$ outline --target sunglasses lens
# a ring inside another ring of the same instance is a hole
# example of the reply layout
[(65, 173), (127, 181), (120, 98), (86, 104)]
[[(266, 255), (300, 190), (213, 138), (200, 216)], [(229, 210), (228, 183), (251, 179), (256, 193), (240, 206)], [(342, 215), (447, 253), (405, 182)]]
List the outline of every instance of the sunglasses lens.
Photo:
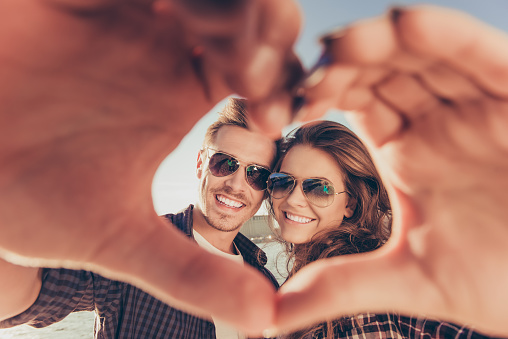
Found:
[(210, 158), (209, 165), (209, 170), (214, 176), (221, 177), (230, 175), (237, 171), (240, 165), (236, 159), (226, 154), (218, 152), (213, 154)]
[(334, 196), (335, 191), (333, 185), (329, 182), (325, 180), (319, 179), (307, 179), (303, 181), (303, 190), (306, 196), (310, 202), (319, 207), (324, 207), (329, 206), (333, 202)]
[(253, 189), (258, 190), (263, 190), (267, 188), (267, 180), (271, 173), (270, 171), (262, 167), (254, 165), (251, 165), (246, 168), (246, 179), (249, 184)]
[(294, 179), (290, 176), (285, 174), (279, 173), (272, 173), (269, 177), (267, 184), (267, 188), (270, 194), (273, 198), (278, 199), (285, 197), (286, 195), (290, 193), (294, 186)]

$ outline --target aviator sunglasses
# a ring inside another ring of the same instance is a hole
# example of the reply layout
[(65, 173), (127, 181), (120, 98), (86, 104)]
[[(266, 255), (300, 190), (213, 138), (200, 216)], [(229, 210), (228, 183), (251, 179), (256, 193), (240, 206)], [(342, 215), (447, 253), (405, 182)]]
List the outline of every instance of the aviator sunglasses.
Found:
[[(332, 204), (334, 200), (334, 196), (345, 192), (347, 191), (336, 192), (332, 183), (325, 179), (317, 178), (309, 178), (300, 181), (304, 195), (310, 203), (318, 207), (326, 207)], [(277, 199), (283, 198), (290, 194), (295, 188), (297, 180), (291, 175), (283, 173), (273, 173), (268, 177), (267, 189), (272, 198)]]
[[(207, 146), (207, 150), (214, 152), (209, 158), (208, 168), (213, 175), (217, 177), (225, 177), (233, 174), (240, 168), (241, 164), (235, 157), (224, 152), (212, 149)], [(255, 164), (250, 164), (245, 167), (245, 180), (254, 190), (261, 191), (266, 189), (267, 185), (267, 181), (271, 171), (263, 166)]]

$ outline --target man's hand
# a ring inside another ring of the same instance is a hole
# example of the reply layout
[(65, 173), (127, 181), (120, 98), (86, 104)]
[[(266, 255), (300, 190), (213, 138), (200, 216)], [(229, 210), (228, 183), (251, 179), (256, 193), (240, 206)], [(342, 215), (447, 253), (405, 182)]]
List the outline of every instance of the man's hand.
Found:
[(350, 121), (369, 146), (388, 189), (393, 207), (394, 221), (392, 237), (384, 247), (376, 252), (320, 261), (305, 268), (283, 286), (280, 293), (277, 323), (280, 330), (294, 329), (321, 320), (364, 311), (394, 311), (408, 314), (415, 313), (466, 324), (491, 334), (508, 335), (508, 302), (506, 261), (508, 257), (508, 90), (508, 36), (465, 15), (454, 11), (427, 7), (394, 11), (387, 16), (358, 24), (324, 38), (326, 56), (331, 62), (322, 75), (316, 74), (309, 79), (307, 118), (319, 117), (330, 106), (350, 111)]
[[(229, 2), (200, 1), (102, 0), (19, 0), (0, 3), (0, 73), (0, 255), (13, 262), (29, 265), (92, 269), (109, 277), (126, 280), (169, 302), (203, 315), (211, 313), (249, 332), (271, 325), (274, 309), (274, 289), (260, 274), (205, 253), (155, 215), (151, 194), (152, 178), (159, 164), (177, 145), (198, 119), (229, 94), (238, 93), (258, 102), (271, 102), (284, 110), (287, 120), (290, 114), (288, 99), (295, 81), (289, 77), (292, 67), (301, 74), (301, 68), (292, 51), (300, 23), (299, 11), (290, 0), (233, 1)], [(257, 121), (262, 126), (264, 117), (258, 115)]]

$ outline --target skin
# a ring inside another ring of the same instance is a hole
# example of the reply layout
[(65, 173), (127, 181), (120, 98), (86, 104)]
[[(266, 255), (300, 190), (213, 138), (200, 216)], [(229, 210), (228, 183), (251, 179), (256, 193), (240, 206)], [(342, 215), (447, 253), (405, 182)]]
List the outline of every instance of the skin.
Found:
[(502, 268), (506, 266), (508, 235), (507, 221), (508, 161), (508, 76), (508, 36), (462, 13), (431, 7), (421, 7), (403, 11), (395, 22), (387, 16), (353, 25), (328, 42), (326, 48), (332, 60), (322, 81), (307, 90), (309, 101), (307, 112), (309, 118), (322, 114), (324, 107), (331, 106), (354, 111), (347, 117), (369, 146), (389, 193), (394, 215), (393, 234), (388, 243), (376, 252), (344, 258), (335, 258), (309, 265), (280, 289), (277, 321), (280, 328), (295, 328), (324, 319), (355, 312), (392, 310), (404, 314), (416, 313), (469, 325), (483, 332), (499, 336), (508, 336), (506, 284), (508, 273)]
[[(272, 199), (275, 216), (281, 231), (281, 235), (285, 241), (297, 244), (306, 243), (318, 232), (329, 227), (333, 227), (341, 224), (344, 217), (350, 217), (354, 210), (348, 203), (347, 194), (335, 195), (333, 203), (326, 207), (318, 207), (311, 204), (304, 195), (300, 180), (290, 194), (280, 199)], [(332, 183), (336, 192), (344, 191), (343, 174), (333, 158), (324, 151), (305, 145), (299, 145), (292, 148), (285, 157), (281, 165), (280, 172), (290, 174), (298, 180), (310, 178), (323, 178)]]
[(245, 167), (252, 164), (257, 164), (269, 168), (275, 156), (275, 144), (271, 139), (261, 134), (252, 132), (237, 126), (224, 126), (219, 129), (214, 144), (209, 146), (214, 149), (222, 151), (234, 156), (241, 164), (240, 168), (231, 175), (223, 177), (216, 177), (211, 174), (208, 168), (208, 158), (205, 149), (199, 153), (197, 165), (197, 175), (200, 180), (200, 201), (198, 207), (194, 211), (194, 229), (206, 238), (211, 244), (227, 253), (234, 254), (233, 240), (243, 224), (257, 212), (265, 196), (265, 191), (255, 191), (245, 180)]
[[(209, 255), (167, 226), (155, 215), (150, 195), (152, 178), (158, 165), (199, 118), (225, 96), (234, 92), (254, 100), (250, 110), (258, 129), (273, 136), (291, 119), (290, 108), (293, 80), (290, 76), (299, 66), (291, 49), (300, 25), (300, 16), (292, 0), (243, 1), (235, 9), (197, 11), (203, 1), (24, 0), (1, 2), (0, 60), (0, 255), (11, 262), (35, 266), (45, 265), (92, 269), (107, 276), (128, 281), (183, 309), (201, 314), (214, 314), (248, 333), (258, 333), (262, 328), (293, 329), (321, 320), (359, 311), (389, 309), (403, 313), (413, 312), (469, 324), (494, 335), (508, 335), (506, 286), (508, 275), (502, 268), (508, 255), (507, 242), (508, 140), (505, 132), (508, 125), (508, 39), (506, 35), (458, 12), (428, 7), (404, 11), (395, 24), (386, 17), (350, 26), (341, 38), (329, 42), (326, 47), (332, 58), (321, 82), (307, 88), (308, 107), (300, 118), (320, 117), (330, 106), (356, 111), (349, 117), (369, 146), (389, 190), (395, 220), (392, 240), (378, 252), (347, 258), (336, 258), (310, 265), (285, 284), (277, 298), (270, 284), (258, 273)], [(35, 281), (36, 269), (19, 272), (5, 261), (11, 282), (0, 282), (0, 286), (13, 286), (12, 280)], [(206, 46), (200, 73), (190, 57), (196, 44)], [(35, 283), (25, 290), (9, 291), (18, 301), (34, 295)], [(2, 317), (24, 306), (3, 303)]]
[[(300, 25), (299, 10), (292, 1), (239, 1), (228, 7), (218, 7), (211, 1), (92, 0), (21, 0), (0, 2), (1, 31), (0, 36), (0, 255), (5, 260), (0, 263), (1, 289), (6, 296), (0, 307), (0, 319), (12, 316), (27, 308), (36, 299), (40, 284), (37, 268), (20, 268), (12, 264), (90, 269), (111, 278), (127, 281), (174, 305), (192, 313), (217, 316), (248, 333), (259, 332), (273, 322), (275, 308), (273, 286), (258, 272), (247, 267), (239, 270), (237, 266), (209, 255), (189, 241), (156, 215), (151, 198), (152, 178), (159, 164), (201, 117), (226, 96), (235, 93), (285, 112), (279, 126), (289, 120), (293, 70), (302, 68), (291, 49)], [(265, 119), (253, 106), (251, 119), (262, 127)]]

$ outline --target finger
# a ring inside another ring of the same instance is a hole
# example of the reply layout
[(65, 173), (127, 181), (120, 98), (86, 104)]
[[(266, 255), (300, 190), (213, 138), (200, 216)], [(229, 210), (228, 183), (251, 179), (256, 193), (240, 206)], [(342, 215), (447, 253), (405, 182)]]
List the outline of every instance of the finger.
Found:
[[(137, 222), (124, 226), (121, 233), (110, 235), (110, 239), (103, 248), (95, 253), (88, 261), (95, 265), (99, 273), (129, 282), (147, 291), (162, 301), (196, 315), (208, 318), (212, 315), (230, 324), (249, 334), (260, 334), (261, 330), (272, 324), (274, 316), (274, 305), (275, 291), (273, 285), (261, 274), (247, 265), (241, 265), (206, 252), (176, 229), (158, 216), (153, 216), (150, 227), (140, 228)], [(143, 221), (145, 225), (149, 221), (146, 217)]]
[[(359, 112), (363, 115), (369, 115), (368, 107), (380, 107), (374, 104), (368, 90), (374, 87), (384, 104), (399, 112), (402, 120), (392, 119), (392, 124), (382, 124), (389, 129), (375, 128), (377, 123), (384, 120), (379, 114), (380, 110), (376, 110), (378, 117), (371, 120), (364, 117), (354, 118), (371, 142), (378, 147), (403, 133), (397, 127), (405, 128), (411, 119), (429, 110), (422, 106), (426, 96), (430, 100), (424, 105), (431, 107), (437, 103), (433, 95), (441, 99), (464, 100), (465, 94), (469, 99), (485, 92), (495, 95), (506, 86), (506, 72), (508, 68), (503, 63), (506, 58), (505, 45), (506, 38), (503, 33), (496, 32), (475, 20), (457, 12), (429, 7), (416, 7), (418, 8), (393, 11), (391, 15), (357, 24), (337, 33), (331, 34), (323, 39), (329, 58), (339, 65), (359, 68), (359, 74), (369, 74), (365, 82), (360, 75), (347, 86), (337, 89), (336, 96), (341, 99), (337, 104), (337, 108)], [(420, 82), (420, 86), (413, 86), (415, 82), (405, 81), (411, 87), (400, 86), (404, 82), (382, 80), (383, 71), (379, 72), (378, 78), (371, 69), (384, 69), (384, 75), (393, 72), (408, 73)], [(316, 99), (324, 99), (331, 103), (330, 96), (321, 88), (317, 87), (306, 91)], [(406, 95), (395, 95), (394, 88), (402, 89)], [(395, 117), (386, 110), (388, 120)], [(498, 45), (504, 45), (499, 52)]]
[[(169, 4), (179, 15), (187, 31), (191, 32), (191, 42), (202, 47), (202, 61), (204, 77), (202, 83), (219, 83), (210, 79), (216, 75), (221, 78), (229, 94), (234, 94), (248, 98), (251, 105), (249, 112), (253, 128), (275, 138), (280, 137), (280, 130), (292, 120), (294, 101), (290, 98), (295, 95), (296, 87), (303, 76), (303, 68), (292, 49), (300, 27), (300, 12), (293, 0), (284, 0), (275, 2), (266, 0), (254, 1), (224, 2), (220, 4), (207, 0), (198, 0), (189, 2), (177, 0), (163, 1), (158, 2)], [(217, 91), (216, 84), (210, 91)]]
[[(378, 146), (398, 135), (406, 122), (404, 117), (385, 102), (378, 102), (379, 98), (374, 95), (372, 88), (379, 82), (390, 76), (394, 68), (386, 65), (387, 61), (392, 59), (400, 50), (394, 28), (388, 17), (381, 17), (352, 26), (323, 38), (323, 42), (325, 46), (325, 54), (331, 61), (332, 65), (323, 65), (326, 73), (321, 82), (307, 89), (307, 96), (309, 101), (307, 118), (313, 118), (325, 112), (330, 106), (344, 110), (358, 112), (361, 116), (356, 120), (369, 125), (359, 127), (371, 143)], [(410, 58), (400, 56), (411, 68), (419, 64)], [(373, 115), (366, 120), (365, 115)]]
[(290, 52), (299, 32), (300, 20), (300, 12), (293, 1), (287, 0), (274, 2), (265, 0), (257, 1), (235, 1), (219, 3), (207, 0), (184, 1), (174, 0), (171, 3), (179, 14), (187, 30), (195, 34), (197, 43), (202, 44), (205, 50), (206, 58), (210, 59), (216, 68), (222, 72), (226, 81), (237, 94), (254, 100), (267, 97), (275, 86), (279, 83), (287, 61), (292, 58)]
[[(43, 267), (61, 267), (92, 270), (109, 278), (128, 282), (175, 306), (204, 317), (214, 315), (250, 333), (258, 329), (257, 333), (272, 322), (275, 289), (259, 272), (212, 256), (202, 250), (172, 226), (158, 217), (154, 211), (150, 190), (154, 169), (160, 161), (158, 157), (126, 170), (130, 175), (112, 166), (115, 162), (98, 165), (100, 159), (78, 149), (79, 160), (69, 159), (65, 161), (53, 154), (47, 160), (47, 169), (40, 160), (36, 166), (28, 166), (29, 170), (20, 171), (20, 163), (26, 165), (26, 160), (10, 161), (17, 173), (3, 181), (1, 193), (6, 197), (0, 205), (0, 214), (2, 218), (0, 242), (0, 256), (19, 263)], [(95, 174), (92, 179), (89, 175), (91, 165)], [(14, 257), (14, 253), (25, 255), (22, 262), (19, 256)], [(123, 160), (130, 158), (124, 153), (120, 152)], [(224, 301), (220, 294), (232, 297)], [(114, 156), (109, 155), (110, 160), (119, 160)], [(115, 173), (113, 177), (102, 174)], [(71, 196), (73, 204), (69, 204)]]
[(321, 40), (327, 53), (333, 62), (347, 64), (362, 64), (367, 65), (378, 64), (386, 61), (399, 49), (396, 33), (389, 17), (384, 16), (362, 21), (346, 28), (331, 33), (323, 37)]
[(414, 53), (437, 60), (444, 60), (451, 67), (463, 72), (488, 92), (494, 95), (504, 97), (508, 96), (508, 67), (506, 63), (508, 56), (508, 38), (506, 34), (473, 18), (468, 15), (455, 10), (439, 8), (430, 6), (424, 6), (400, 11), (395, 22), (398, 37), (405, 48)]
[(336, 107), (346, 111), (354, 111), (348, 115), (348, 120), (355, 126), (355, 130), (362, 136), (367, 143), (377, 147), (397, 136), (403, 128), (406, 122), (404, 116), (398, 111), (389, 106), (373, 94), (372, 84), (386, 76), (386, 72), (382, 69), (371, 67), (364, 69), (354, 66), (332, 65), (326, 68), (326, 73), (320, 82), (316, 85), (307, 89), (307, 102), (305, 120), (314, 119), (320, 117), (331, 107)]
[(430, 112), (435, 107), (441, 104), (442, 101), (429, 91), (422, 84), (418, 77), (413, 76), (406, 74), (399, 74), (395, 73), (385, 79), (374, 87), (373, 92), (376, 97), (394, 110), (402, 115), (405, 120), (412, 121), (420, 115)]
[(305, 121), (318, 118), (325, 114), (330, 107), (345, 107), (348, 105), (344, 103), (344, 97), (353, 84), (359, 76), (360, 71), (356, 66), (342, 65), (337, 65), (333, 64), (328, 66), (316, 69), (306, 81), (305, 98), (306, 98), (305, 113), (300, 115), (299, 120)]
[(419, 78), (426, 87), (426, 88), (437, 96), (453, 102), (464, 102), (468, 100), (472, 100), (479, 98), (485, 94), (479, 87), (464, 75), (449, 67), (441, 63), (436, 63), (418, 74)]
[(316, 262), (306, 267), (282, 286), (279, 293), (276, 323), (278, 332), (287, 332), (306, 327), (324, 320), (329, 320), (364, 312), (386, 312), (392, 310), (408, 310), (410, 303), (414, 310), (418, 307), (429, 310), (429, 305), (447, 309), (439, 297), (439, 293), (428, 282), (428, 278), (401, 253), (396, 257), (371, 253), (347, 257), (328, 259)]
[[(360, 137), (370, 148), (374, 150), (396, 138), (399, 137), (407, 122), (405, 118), (391, 107), (380, 101), (374, 99), (366, 104), (365, 109), (346, 113), (346, 117)], [(354, 96), (354, 92), (350, 94)]]
[(286, 113), (292, 104), (293, 98), (289, 93), (277, 93), (277, 94), (258, 102), (248, 102), (249, 122), (249, 128), (254, 131), (268, 136), (275, 140), (280, 138), (282, 129), (283, 128), (291, 123), (291, 113)]
[(303, 103), (299, 101), (303, 99), (298, 89), (304, 74), (303, 69), (297, 57), (291, 52), (288, 56), (284, 69), (280, 75), (280, 79), (269, 95), (261, 100), (256, 100), (252, 99), (248, 101), (248, 109), (251, 126), (256, 130), (276, 139), (280, 138), (282, 129), (286, 126), (291, 123)]

